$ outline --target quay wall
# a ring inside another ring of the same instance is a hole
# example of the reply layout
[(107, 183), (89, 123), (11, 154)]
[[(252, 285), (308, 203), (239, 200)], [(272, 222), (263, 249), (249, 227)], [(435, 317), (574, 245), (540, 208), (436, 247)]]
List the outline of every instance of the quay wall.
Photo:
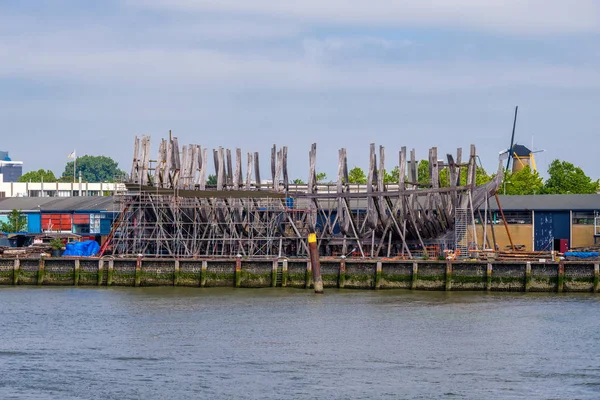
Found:
[[(0, 259), (0, 286), (17, 285), (47, 286), (51, 285), (100, 286), (167, 286), (256, 288), (273, 287), (312, 288), (312, 273), (310, 261), (302, 259), (171, 259), (140, 258), (136, 259), (95, 259), (55, 258), (25, 259)], [(599, 262), (552, 262), (538, 263), (522, 261), (497, 262), (461, 261), (433, 261), (429, 260), (413, 261), (381, 259), (341, 259), (325, 258), (320, 261), (324, 288), (341, 288), (371, 290), (400, 289), (443, 291), (505, 291), (528, 292), (599, 292)]]

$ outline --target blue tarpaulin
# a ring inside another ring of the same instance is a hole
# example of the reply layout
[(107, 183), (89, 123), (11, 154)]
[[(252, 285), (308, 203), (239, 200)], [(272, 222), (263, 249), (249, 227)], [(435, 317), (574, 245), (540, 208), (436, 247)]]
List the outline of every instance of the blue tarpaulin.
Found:
[(71, 256), (88, 257), (96, 255), (100, 251), (100, 247), (96, 241), (90, 241), (79, 242), (75, 242), (67, 243), (65, 253), (64, 251), (63, 256)]
[(567, 257), (586, 258), (600, 257), (600, 252), (566, 252), (565, 255)]

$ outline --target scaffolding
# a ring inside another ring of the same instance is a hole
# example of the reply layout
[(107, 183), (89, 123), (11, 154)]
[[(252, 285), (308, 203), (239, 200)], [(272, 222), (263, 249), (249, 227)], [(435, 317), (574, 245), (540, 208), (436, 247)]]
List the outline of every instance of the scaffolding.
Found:
[[(304, 257), (308, 255), (306, 239), (309, 233), (317, 233), (320, 253), (327, 256), (392, 257), (411, 258), (415, 255), (433, 252), (440, 255), (451, 247), (464, 245), (453, 241), (455, 237), (461, 240), (469, 237), (474, 211), (496, 191), (502, 178), (502, 167), (493, 180), (481, 186), (475, 186), (476, 154), (473, 145), (467, 162), (461, 163), (462, 150), (458, 148), (456, 162), (450, 154), (446, 163), (438, 159), (436, 147), (429, 150), (429, 183), (419, 183), (414, 149), (407, 160), (406, 147), (400, 151), (396, 183), (385, 183), (385, 148), (379, 147), (379, 164), (374, 143), (370, 150), (370, 163), (365, 184), (350, 184), (345, 149), (339, 149), (338, 182), (320, 185), (316, 177), (316, 144), (312, 145), (309, 155), (309, 183), (298, 186), (288, 183), (286, 146), (278, 150), (274, 145), (271, 152), (271, 181), (261, 181), (258, 153), (248, 153), (246, 179), (242, 179), (242, 151), (236, 148), (235, 165), (231, 150), (220, 148), (213, 151), (216, 182), (207, 185), (208, 151), (197, 145), (184, 146), (180, 153), (176, 137), (161, 141), (157, 161), (150, 160), (150, 139), (144, 136), (141, 141), (136, 137), (132, 169), (126, 185), (127, 190), (119, 194), (121, 212), (103, 249), (122, 256), (136, 255), (183, 258), (206, 257)], [(467, 230), (459, 235), (454, 232), (457, 219), (465, 214)]]

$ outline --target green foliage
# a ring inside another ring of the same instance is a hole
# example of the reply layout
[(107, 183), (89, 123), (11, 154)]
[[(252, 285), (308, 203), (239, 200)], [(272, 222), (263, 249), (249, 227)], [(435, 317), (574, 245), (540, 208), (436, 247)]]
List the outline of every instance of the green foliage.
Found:
[(388, 184), (399, 183), (399, 167), (397, 166), (393, 168), (393, 169), (389, 174), (387, 170), (384, 170), (384, 183)]
[(57, 180), (53, 172), (50, 170), (39, 169), (38, 171), (31, 171), (21, 176), (18, 180), (18, 182), (56, 182)]
[(566, 161), (555, 160), (549, 165), (548, 172), (549, 177), (544, 186), (544, 193), (549, 194), (594, 194), (598, 192), (599, 188), (599, 181), (594, 181), (584, 173), (582, 169)]
[(418, 184), (423, 185), (430, 185), (431, 183), (430, 178), (429, 165), (429, 161), (427, 160), (420, 160), (417, 166), (417, 180)]
[(542, 193), (544, 185), (542, 177), (540, 177), (538, 172), (532, 170), (529, 165), (514, 173), (506, 171), (504, 175), (504, 180), (502, 186), (499, 190), (507, 195), (529, 195)]
[[(88, 182), (113, 182), (124, 176), (126, 173), (118, 168), (118, 163), (113, 160), (112, 158), (104, 156), (92, 156), (86, 155), (76, 159), (77, 167), (76, 175), (78, 179), (80, 171), (82, 175), (82, 179)], [(71, 181), (73, 178), (73, 171), (74, 161), (68, 162), (62, 175), (62, 177)]]
[[(475, 185), (483, 185), (487, 183), (492, 180), (496, 174), (488, 175), (484, 168), (477, 166), (475, 173)], [(441, 187), (450, 187), (450, 175), (447, 169), (440, 173), (440, 177)], [(460, 167), (460, 179), (459, 186), (467, 186), (467, 179), (468, 167)]]
[(215, 174), (212, 174), (208, 175), (207, 182), (205, 182), (209, 185), (217, 185), (217, 176)]
[(321, 183), (327, 179), (327, 174), (323, 172), (318, 172), (320, 173), (316, 173), (316, 181), (317, 183)]
[(21, 210), (12, 210), (10, 214), (7, 216), (8, 222), (0, 222), (0, 231), (8, 233), (12, 233), (25, 231), (27, 227), (27, 220), (26, 215), (22, 214)]
[(355, 166), (355, 167), (351, 169), (348, 173), (348, 177), (349, 183), (354, 184), (366, 184), (367, 182), (367, 178), (365, 172), (360, 168)]
[(294, 179), (292, 183), (296, 185), (304, 185), (305, 183), (302, 179), (298, 178)]

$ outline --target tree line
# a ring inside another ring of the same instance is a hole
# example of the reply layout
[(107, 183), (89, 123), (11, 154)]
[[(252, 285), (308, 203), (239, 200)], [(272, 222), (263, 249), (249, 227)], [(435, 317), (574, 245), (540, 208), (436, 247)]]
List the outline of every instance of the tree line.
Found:
[[(527, 166), (516, 172), (505, 171), (503, 181), (499, 190), (500, 194), (513, 195), (558, 194), (594, 194), (600, 192), (600, 180), (592, 180), (582, 169), (567, 161), (553, 160), (548, 169), (548, 179), (544, 180), (536, 171)], [(417, 167), (417, 185), (425, 187), (430, 185), (429, 160), (420, 160)], [(350, 184), (367, 184), (367, 176), (363, 169), (355, 166), (348, 173), (348, 179)], [(489, 175), (483, 167), (477, 166), (476, 171), (476, 185), (482, 185), (494, 179), (495, 174)], [(390, 184), (399, 183), (399, 169), (397, 165), (391, 172), (384, 171), (384, 182)], [(450, 187), (448, 174), (440, 174), (440, 187)], [(318, 173), (316, 182), (325, 183), (327, 177), (325, 173)], [(466, 185), (466, 168), (461, 174), (461, 185)], [(302, 179), (295, 179), (294, 184), (306, 184)]]
[[(503, 182), (499, 190), (501, 194), (512, 195), (553, 194), (590, 194), (597, 193), (600, 189), (600, 180), (592, 180), (582, 169), (567, 161), (553, 160), (548, 169), (548, 177), (545, 181), (538, 173), (527, 166), (516, 172), (505, 171)], [(84, 156), (77, 158), (77, 179), (80, 173), (84, 182), (115, 182), (126, 176), (126, 172), (118, 168), (118, 163), (108, 156)], [(41, 169), (37, 171), (31, 171), (20, 177), (19, 182), (72, 182), (74, 161), (69, 161), (60, 177), (56, 177), (52, 171)], [(429, 160), (422, 160), (418, 162), (417, 173), (417, 184), (421, 186), (430, 186)], [(353, 184), (367, 184), (367, 176), (364, 170), (356, 166), (349, 171), (349, 182)], [(484, 168), (478, 166), (476, 170), (476, 185), (483, 185), (495, 177), (487, 173)], [(399, 183), (399, 167), (397, 166), (390, 171), (384, 170), (384, 183), (389, 184)], [(443, 188), (449, 186), (449, 175), (441, 173), (440, 178), (440, 183)], [(327, 182), (327, 174), (320, 171), (317, 175), (317, 182), (322, 183)], [(208, 175), (207, 184), (216, 186), (217, 180), (215, 175)], [(460, 185), (466, 185), (466, 170), (461, 176)], [(301, 185), (306, 183), (301, 179), (295, 179), (292, 183)]]

